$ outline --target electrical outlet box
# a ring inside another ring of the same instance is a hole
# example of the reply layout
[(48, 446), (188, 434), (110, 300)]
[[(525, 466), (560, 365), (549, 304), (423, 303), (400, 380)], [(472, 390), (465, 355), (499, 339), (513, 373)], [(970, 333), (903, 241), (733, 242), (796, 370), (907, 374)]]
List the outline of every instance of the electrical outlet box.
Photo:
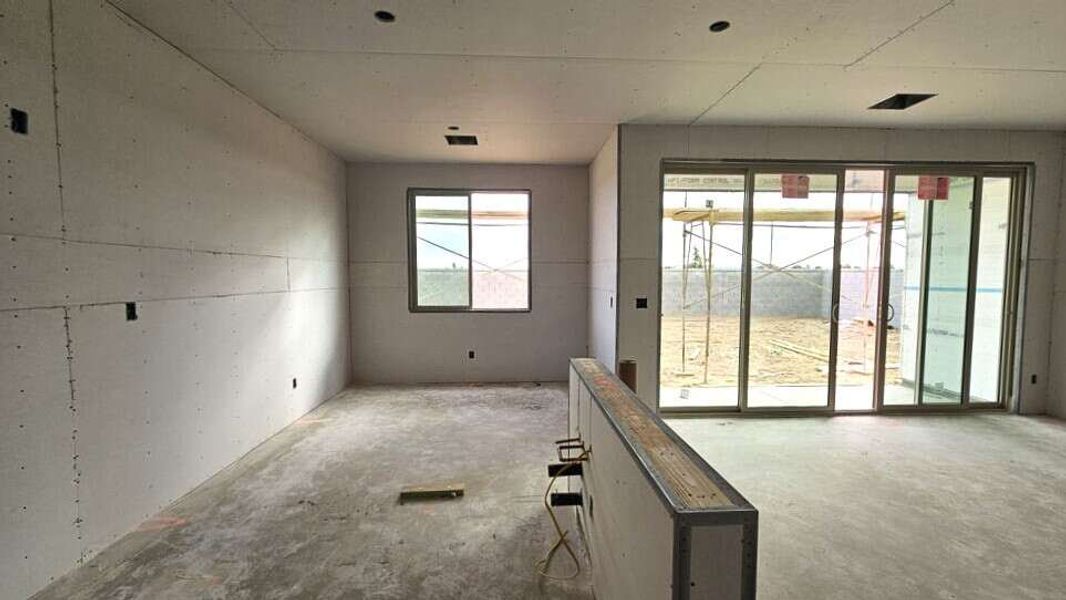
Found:
[(10, 108), (10, 127), (15, 133), (23, 135), (28, 135), (28, 130), (29, 124), (28, 113), (22, 110), (15, 108)]

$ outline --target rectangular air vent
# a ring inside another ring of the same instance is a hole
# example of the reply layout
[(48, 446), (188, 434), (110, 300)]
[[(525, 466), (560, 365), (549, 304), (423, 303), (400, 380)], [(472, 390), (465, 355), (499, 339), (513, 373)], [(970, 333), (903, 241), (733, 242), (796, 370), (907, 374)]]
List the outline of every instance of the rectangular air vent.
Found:
[(445, 137), (448, 144), (452, 146), (474, 146), (478, 145), (478, 140), (476, 136), (472, 135), (446, 135)]
[(914, 94), (900, 93), (885, 99), (869, 107), (872, 110), (904, 110), (924, 101), (936, 96), (938, 94)]

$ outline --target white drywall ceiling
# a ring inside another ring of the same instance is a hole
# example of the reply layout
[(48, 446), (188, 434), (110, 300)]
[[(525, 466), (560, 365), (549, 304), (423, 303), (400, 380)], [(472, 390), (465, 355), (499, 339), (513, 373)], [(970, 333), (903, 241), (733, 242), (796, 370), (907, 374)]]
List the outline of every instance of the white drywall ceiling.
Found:
[[(744, 123), (887, 127), (1066, 128), (1066, 13), (1061, 0), (1028, 0), (1019, 4), (994, 0), (653, 0), (460, 0), (427, 2), (423, 0), (300, 0), (111, 0), (114, 4), (322, 143), (351, 160), (543, 162), (590, 162), (616, 123)], [(938, 92), (938, 97), (904, 112), (866, 111), (866, 107), (896, 92)], [(449, 124), (480, 136), (477, 148), (449, 148), (442, 138)], [(382, 25), (372, 15), (381, 8), (394, 12), (397, 22)], [(709, 33), (708, 24), (723, 18), (734, 26), (722, 34)]]

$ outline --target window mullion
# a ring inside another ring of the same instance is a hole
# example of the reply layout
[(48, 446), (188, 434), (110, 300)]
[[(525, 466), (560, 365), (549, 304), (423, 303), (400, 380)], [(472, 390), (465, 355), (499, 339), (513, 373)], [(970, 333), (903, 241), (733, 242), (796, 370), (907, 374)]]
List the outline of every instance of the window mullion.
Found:
[(474, 253), (473, 244), (472, 196), (471, 193), (466, 193), (468, 214), (467, 217), (468, 243), (467, 253), (468, 265), (468, 295), (467, 310), (473, 310), (473, 260), (472, 258)]

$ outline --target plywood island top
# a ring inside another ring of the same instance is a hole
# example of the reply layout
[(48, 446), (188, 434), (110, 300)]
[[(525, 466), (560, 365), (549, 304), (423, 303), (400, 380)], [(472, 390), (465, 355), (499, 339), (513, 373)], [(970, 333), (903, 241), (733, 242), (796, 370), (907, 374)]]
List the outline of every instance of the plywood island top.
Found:
[(627, 387), (598, 360), (586, 358), (571, 359), (572, 366), (588, 387), (595, 400), (618, 430), (619, 435), (675, 510), (684, 511), (717, 510), (739, 508), (746, 505), (739, 493), (728, 487), (724, 480), (683, 441), (670, 431), (665, 423), (656, 415)]

